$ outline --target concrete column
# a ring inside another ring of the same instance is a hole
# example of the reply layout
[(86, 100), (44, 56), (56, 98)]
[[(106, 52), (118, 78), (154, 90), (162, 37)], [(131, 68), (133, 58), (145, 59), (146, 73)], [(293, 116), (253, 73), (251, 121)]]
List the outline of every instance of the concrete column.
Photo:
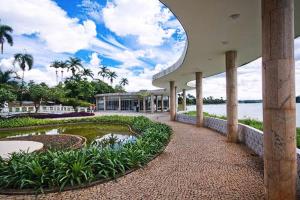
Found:
[(178, 101), (177, 90), (177, 86), (175, 86), (175, 111), (177, 114), (178, 110)]
[(143, 112), (146, 113), (146, 97), (143, 97)]
[(202, 85), (202, 79), (203, 75), (202, 72), (197, 72), (195, 73), (196, 75), (196, 124), (198, 127), (202, 127), (203, 125), (203, 104)]
[(183, 111), (186, 111), (186, 90), (184, 89), (182, 90), (183, 94)]
[[(95, 99), (96, 109), (98, 112), (98, 105), (99, 97), (97, 97)], [(60, 110), (62, 110), (61, 107), (61, 103), (60, 106)]]
[(121, 111), (121, 96), (119, 96), (119, 109), (117, 110)]
[(170, 120), (175, 121), (176, 111), (176, 98), (175, 100), (176, 96), (175, 87), (175, 83), (174, 81), (170, 81), (170, 102), (169, 106), (170, 110)]
[(237, 52), (235, 51), (229, 51), (227, 52), (226, 53), (226, 94), (227, 98), (226, 102), (227, 108), (227, 134), (228, 132), (227, 138), (229, 142), (234, 142), (234, 143), (238, 142), (238, 127), (237, 106), (238, 102), (237, 97), (237, 71), (236, 62)]
[(262, 0), (262, 58), (263, 106), (263, 114), (264, 146), (264, 173), (265, 199), (296, 199), (296, 179), (297, 175), (296, 138), (295, 91), (295, 71), (294, 48), (294, 0)]
[(164, 104), (163, 95), (161, 95), (161, 112), (165, 111), (164, 110)]
[(155, 98), (156, 96), (156, 113), (158, 110), (158, 104), (159, 106), (158, 101), (158, 96), (156, 94)]
[(151, 93), (150, 100), (150, 105), (151, 113), (154, 113), (154, 97)]
[(103, 97), (104, 105), (104, 111), (106, 111), (106, 96)]

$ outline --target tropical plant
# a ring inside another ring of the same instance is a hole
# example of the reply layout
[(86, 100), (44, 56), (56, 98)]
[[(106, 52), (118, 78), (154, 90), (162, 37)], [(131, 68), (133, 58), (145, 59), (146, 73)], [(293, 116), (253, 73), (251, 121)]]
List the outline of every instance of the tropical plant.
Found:
[(107, 77), (109, 70), (106, 66), (103, 66), (99, 68), (101, 69), (98, 73), (98, 75), (102, 76), (104, 82), (104, 78)]
[(9, 84), (11, 80), (12, 79), (16, 77), (14, 76), (15, 77), (11, 76), (16, 73), (11, 70), (5, 71), (4, 72), (0, 70), (0, 84)]
[(13, 39), (11, 35), (11, 34), (13, 31), (13, 30), (10, 26), (6, 25), (0, 24), (0, 38), (1, 50), (1, 54), (3, 54), (4, 44), (5, 40), (11, 47), (13, 44)]
[[(40, 120), (28, 118), (24, 119), (10, 119), (9, 125), (30, 125), (53, 124), (87, 122), (103, 123), (124, 124), (130, 125), (138, 134), (135, 140), (125, 142), (117, 146), (111, 144), (115, 143), (115, 138), (108, 139), (108, 145), (103, 146), (95, 144), (76, 150), (51, 150), (44, 152), (25, 153), (25, 152), (12, 154), (9, 160), (0, 159), (0, 187), (2, 190), (9, 189), (34, 189), (41, 192), (45, 189), (58, 188), (62, 189), (67, 186), (83, 185), (94, 181), (111, 179), (123, 174), (128, 170), (143, 166), (162, 150), (169, 140), (171, 135), (171, 128), (166, 125), (154, 122), (144, 117), (106, 116), (99, 117), (67, 120)], [(0, 127), (4, 124), (8, 125), (8, 123), (0, 120)]]
[(26, 53), (22, 54), (23, 53), (19, 53), (14, 55), (14, 60), (13, 64), (16, 65), (17, 63), (22, 71), (22, 80), (21, 91), (21, 95), (20, 99), (22, 103), (22, 98), (24, 83), (24, 75), (26, 68), (29, 70), (31, 70), (33, 66), (34, 60), (32, 55)]
[(55, 68), (56, 72), (55, 70), (56, 74), (56, 83), (58, 83), (58, 70), (61, 66), (61, 61), (55, 61), (51, 63), (50, 67)]
[(125, 86), (129, 84), (128, 79), (126, 78), (122, 78), (119, 84), (124, 87)]
[(83, 68), (83, 66), (80, 59), (79, 58), (71, 57), (70, 56), (69, 60), (66, 61), (67, 65), (68, 72), (70, 70), (71, 70), (73, 77), (76, 73), (76, 72), (80, 70), (80, 68)]
[(10, 102), (16, 100), (16, 95), (9, 90), (8, 90), (5, 88), (0, 88), (0, 107), (2, 107), (1, 105), (5, 102)]
[(89, 77), (93, 79), (94, 75), (92, 71), (89, 69), (84, 68), (81, 72), (81, 76), (84, 76), (85, 78)]
[(62, 61), (60, 62), (61, 76), (61, 81), (63, 82), (64, 69), (67, 69), (68, 68), (68, 64), (66, 62)]
[(107, 75), (107, 76), (109, 79), (112, 86), (114, 79), (115, 79), (119, 76), (115, 73), (117, 72), (111, 71), (109, 71)]

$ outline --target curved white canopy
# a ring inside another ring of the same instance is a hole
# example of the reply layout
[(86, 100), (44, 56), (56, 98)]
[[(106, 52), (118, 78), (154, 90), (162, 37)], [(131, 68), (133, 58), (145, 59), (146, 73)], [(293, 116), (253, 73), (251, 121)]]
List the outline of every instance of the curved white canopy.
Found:
[[(237, 65), (241, 66), (256, 59), (261, 56), (261, 0), (228, 0), (224, 1), (216, 0), (161, 0), (177, 17), (184, 28), (187, 35), (187, 41), (186, 48), (181, 57), (174, 65), (159, 73), (153, 76), (153, 85), (159, 87), (169, 89), (169, 81), (174, 81), (178, 89), (191, 89), (187, 84), (190, 80), (195, 80), (195, 72), (203, 72), (203, 77), (208, 77), (225, 71), (225, 52), (231, 50), (236, 50), (238, 53)], [(295, 0), (295, 36), (300, 36), (300, 0)]]

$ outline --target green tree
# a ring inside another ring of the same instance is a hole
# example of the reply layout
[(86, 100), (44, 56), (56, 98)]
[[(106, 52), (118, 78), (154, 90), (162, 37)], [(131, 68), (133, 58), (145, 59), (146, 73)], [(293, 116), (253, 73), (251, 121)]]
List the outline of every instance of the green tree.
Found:
[(61, 61), (55, 61), (51, 63), (50, 67), (55, 68), (56, 72), (55, 70), (56, 74), (56, 83), (58, 83), (58, 70), (61, 66)]
[(109, 69), (105, 66), (100, 67), (101, 70), (98, 72), (98, 75), (102, 76), (104, 82), (104, 78), (108, 76)]
[(80, 75), (86, 78), (89, 77), (92, 79), (94, 78), (94, 76), (93, 72), (89, 69), (84, 68), (81, 72)]
[(68, 72), (70, 70), (71, 70), (73, 77), (76, 73), (76, 72), (80, 70), (80, 68), (84, 68), (83, 67), (81, 60), (79, 58), (71, 57), (70, 56), (69, 60), (66, 61), (67, 65)]
[(30, 99), (34, 102), (34, 106), (37, 113), (39, 109), (42, 102), (43, 101), (47, 100), (49, 95), (49, 89), (46, 84), (40, 83), (42, 84), (36, 84), (32, 82), (31, 82), (28, 89), (29, 91)]
[(128, 79), (126, 78), (122, 78), (119, 84), (121, 85), (119, 86), (123, 86), (123, 87), (129, 84)]
[(61, 81), (63, 82), (64, 69), (67, 69), (68, 68), (68, 64), (64, 61), (60, 61), (61, 76)]
[(6, 25), (0, 24), (0, 38), (1, 50), (1, 54), (3, 54), (4, 44), (5, 40), (11, 47), (13, 44), (13, 39), (11, 35), (11, 34), (13, 31), (13, 30), (10, 26)]
[(16, 100), (16, 95), (9, 90), (8, 90), (5, 88), (0, 88), (0, 100), (1, 108), (3, 104), (6, 100), (6, 102), (10, 102)]
[(114, 79), (115, 79), (119, 76), (115, 73), (117, 72), (111, 71), (108, 72), (108, 77), (112, 86)]
[(14, 60), (13, 64), (16, 65), (17, 63), (22, 71), (22, 78), (21, 93), (20, 100), (22, 103), (22, 95), (24, 87), (24, 75), (26, 68), (29, 70), (31, 70), (33, 66), (34, 60), (32, 55), (25, 53), (23, 54), (19, 53), (14, 55)]
[(1, 71), (0, 69), (0, 84), (10, 84), (13, 78), (16, 78), (16, 76), (12, 76), (16, 73), (10, 70), (6, 71)]

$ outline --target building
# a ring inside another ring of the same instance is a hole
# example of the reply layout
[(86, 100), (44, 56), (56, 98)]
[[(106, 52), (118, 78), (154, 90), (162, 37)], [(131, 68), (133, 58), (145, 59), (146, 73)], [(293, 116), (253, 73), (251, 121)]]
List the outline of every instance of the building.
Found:
[(169, 110), (169, 98), (167, 90), (142, 90), (138, 92), (118, 93), (97, 94), (95, 97), (96, 101), (96, 111), (123, 111), (144, 112), (151, 112), (151, 113), (160, 111), (161, 112)]

